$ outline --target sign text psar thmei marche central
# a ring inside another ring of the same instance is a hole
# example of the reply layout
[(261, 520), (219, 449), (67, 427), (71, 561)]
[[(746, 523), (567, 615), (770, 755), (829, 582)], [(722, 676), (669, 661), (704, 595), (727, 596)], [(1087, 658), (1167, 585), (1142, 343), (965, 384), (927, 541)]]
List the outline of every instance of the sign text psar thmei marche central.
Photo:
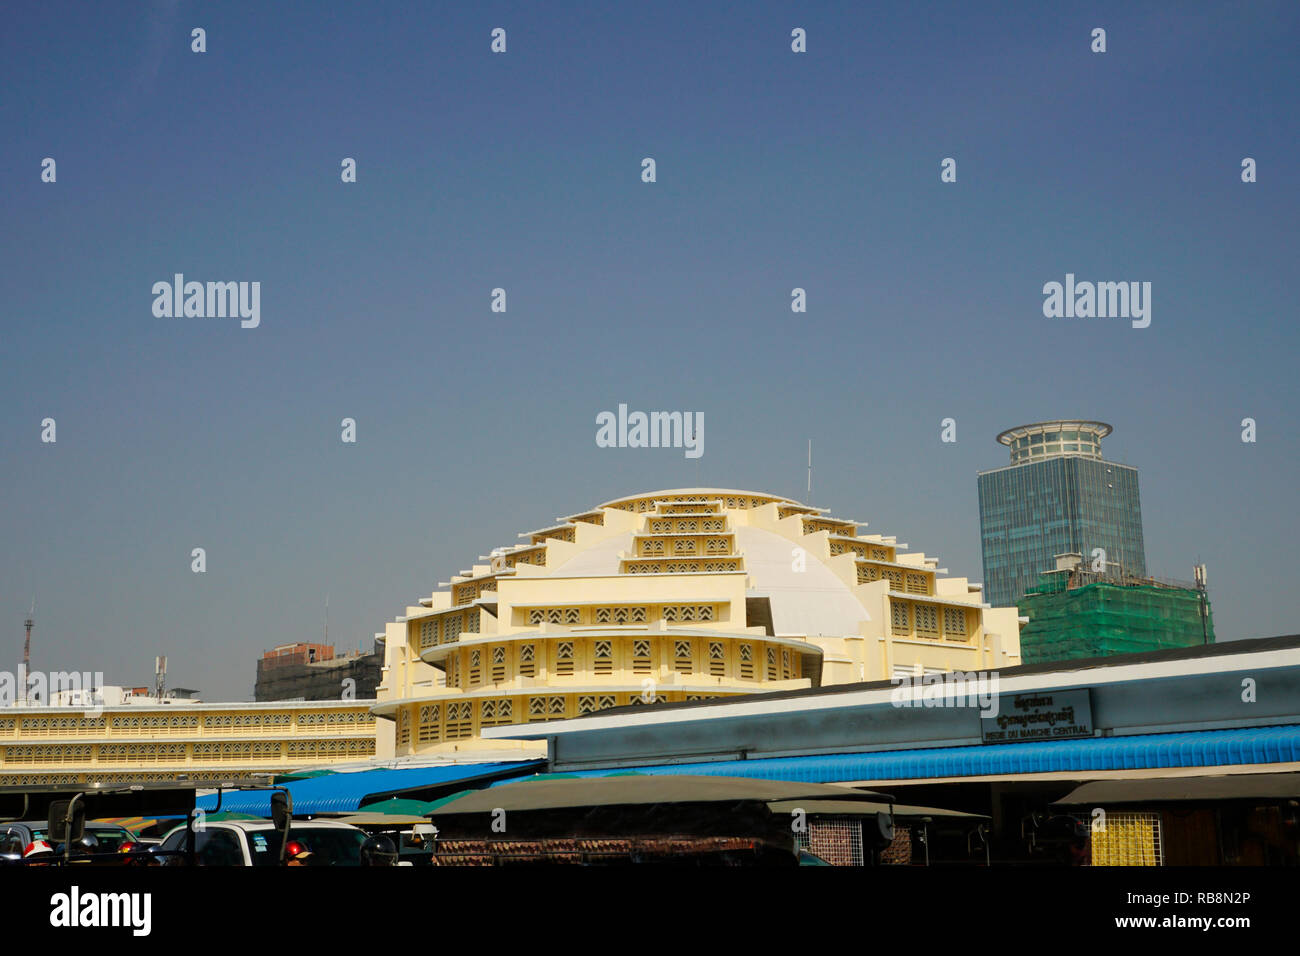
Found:
[(1002, 695), (995, 717), (981, 718), (982, 739), (986, 743), (1006, 743), (1089, 737), (1093, 736), (1090, 689)]

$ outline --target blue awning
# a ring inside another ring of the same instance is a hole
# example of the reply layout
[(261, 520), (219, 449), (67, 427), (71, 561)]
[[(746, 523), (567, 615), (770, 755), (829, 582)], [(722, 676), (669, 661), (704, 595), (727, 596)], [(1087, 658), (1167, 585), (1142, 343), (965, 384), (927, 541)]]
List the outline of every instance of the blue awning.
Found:
[[(1289, 725), (1146, 735), (892, 751), (752, 759), (638, 767), (635, 771), (648, 774), (692, 774), (744, 777), (814, 783), (1027, 774), (1057, 772), (1134, 770), (1252, 765), (1300, 761), (1300, 726)], [(604, 776), (628, 772), (628, 768), (575, 771), (577, 776)]]
[[(509, 762), (446, 765), (403, 769), (381, 769), (353, 772), (342, 772), (289, 782), (285, 786), (291, 792), (294, 816), (322, 813), (343, 813), (357, 811), (361, 805), (392, 796), (400, 796), (442, 786), (464, 788), (485, 785), (495, 780), (525, 774), (540, 768), (546, 761), (530, 760)], [(223, 794), (220, 810), (270, 817), (270, 790), (237, 791), (230, 790)], [(211, 813), (217, 807), (217, 793), (198, 798), (196, 806)]]

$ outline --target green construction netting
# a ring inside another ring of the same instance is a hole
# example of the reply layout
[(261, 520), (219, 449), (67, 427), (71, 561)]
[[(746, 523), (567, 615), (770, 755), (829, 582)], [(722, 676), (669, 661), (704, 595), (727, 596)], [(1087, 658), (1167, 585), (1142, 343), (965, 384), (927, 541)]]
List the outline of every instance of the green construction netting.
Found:
[(1018, 601), (1020, 613), (1030, 619), (1020, 630), (1021, 659), (1028, 664), (1193, 646), (1214, 640), (1213, 621), (1208, 608), (1203, 631), (1200, 591), (1143, 585), (1126, 586), (1102, 581), (1067, 591), (1063, 575), (1044, 575), (1044, 581)]

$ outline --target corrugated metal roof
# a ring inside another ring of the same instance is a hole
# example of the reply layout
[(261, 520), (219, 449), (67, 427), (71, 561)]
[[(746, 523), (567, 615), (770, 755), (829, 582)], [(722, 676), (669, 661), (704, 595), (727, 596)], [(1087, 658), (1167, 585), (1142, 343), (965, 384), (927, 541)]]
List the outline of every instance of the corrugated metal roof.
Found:
[[(1300, 725), (1185, 732), (1178, 733), (877, 752), (803, 756), (637, 767), (639, 773), (711, 775), (822, 783), (874, 780), (896, 780), (1037, 773), (1251, 765), (1300, 761)], [(623, 769), (574, 771), (577, 776), (604, 776), (627, 771)]]
[(526, 779), (468, 794), (433, 810), (434, 821), (454, 815), (489, 813), (501, 809), (510, 812), (595, 807), (651, 805), (663, 803), (701, 803), (805, 799), (859, 801), (863, 799), (889, 800), (881, 794), (845, 788), (748, 777), (727, 778), (716, 774), (689, 774), (661, 775), (616, 773), (596, 779), (549, 777), (545, 779)]
[[(294, 816), (331, 812), (356, 812), (361, 805), (387, 797), (440, 786), (476, 782), (485, 783), (498, 778), (528, 773), (545, 762), (538, 760), (494, 763), (459, 764), (399, 769), (380, 769), (347, 773), (338, 773), (290, 782), (286, 785), (292, 797)], [(226, 791), (221, 803), (221, 811), (255, 814), (264, 817), (270, 817), (270, 790)], [(217, 794), (210, 794), (199, 798), (197, 806), (209, 812), (217, 805)]]

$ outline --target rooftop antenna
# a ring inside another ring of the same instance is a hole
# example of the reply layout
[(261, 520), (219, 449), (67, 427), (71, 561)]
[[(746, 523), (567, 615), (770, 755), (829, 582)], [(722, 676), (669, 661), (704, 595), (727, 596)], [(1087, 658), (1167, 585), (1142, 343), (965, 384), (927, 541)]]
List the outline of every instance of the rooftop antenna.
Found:
[(327, 592), (325, 599), (325, 619), (324, 642), (327, 646), (329, 644), (328, 635), (329, 611), (329, 597)]
[(31, 636), (34, 625), (34, 619), (35, 597), (33, 596), (30, 612), (25, 621), (25, 639), (23, 657), (23, 669), (22, 688), (23, 702), (28, 703), (28, 697), (30, 674), (30, 652)]
[(167, 667), (167, 658), (164, 656), (156, 656), (155, 661), (155, 698), (160, 700), (164, 699)]
[(1202, 621), (1203, 635), (1203, 644), (1208, 644), (1208, 617), (1207, 594), (1207, 572), (1205, 563), (1199, 563), (1199, 555), (1198, 562), (1194, 567), (1195, 586), (1198, 593), (1199, 608)]
[(811, 488), (812, 466), (812, 442), (810, 438), (808, 441), (808, 455), (807, 478), (807, 491), (808, 503), (811, 504)]

